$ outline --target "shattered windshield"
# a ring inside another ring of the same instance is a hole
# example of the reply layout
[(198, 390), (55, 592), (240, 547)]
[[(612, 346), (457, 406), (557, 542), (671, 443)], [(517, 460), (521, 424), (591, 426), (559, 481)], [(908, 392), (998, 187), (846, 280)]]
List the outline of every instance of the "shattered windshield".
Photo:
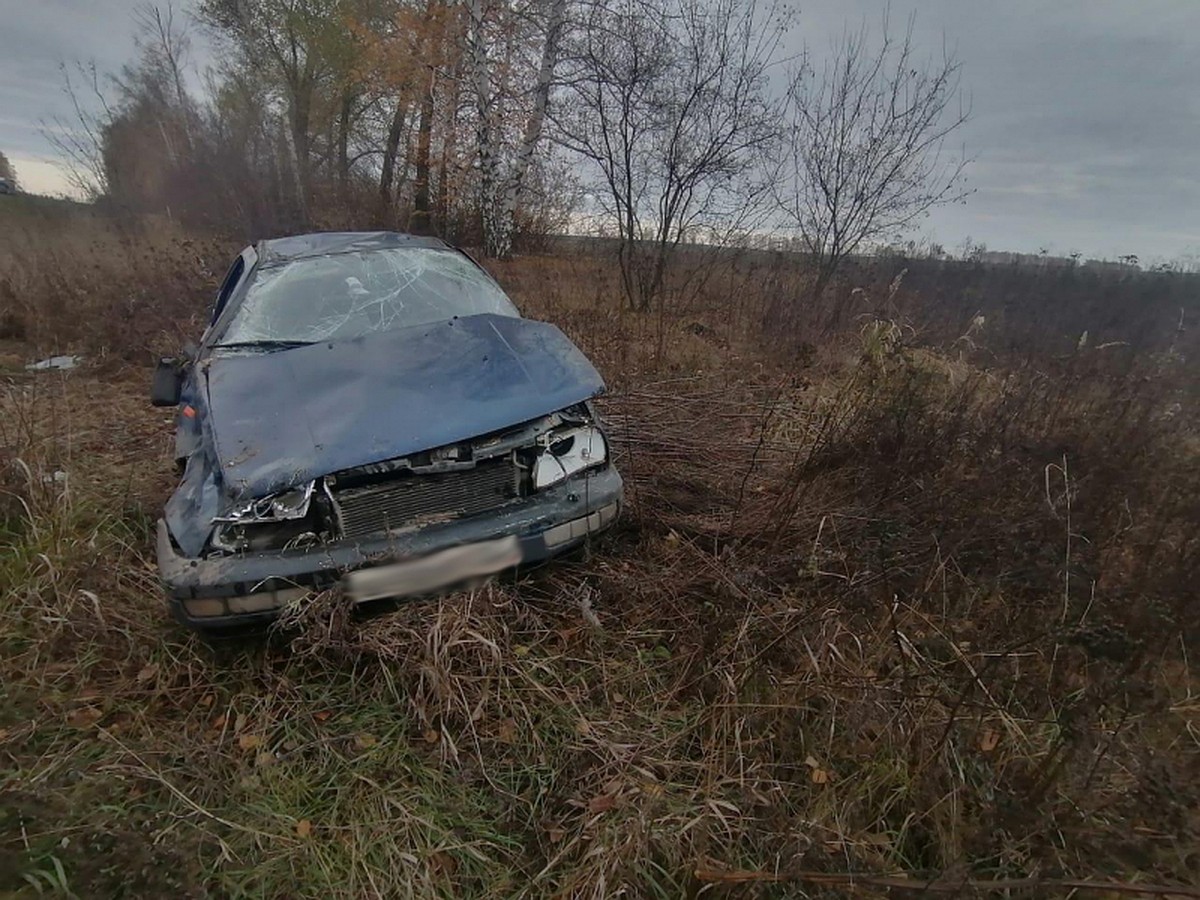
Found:
[(266, 344), (301, 343), (348, 339), (371, 333), (485, 313), (513, 316), (520, 315), (499, 286), (466, 257), (457, 251), (426, 248), (391, 248), (300, 259), (282, 266), (255, 271), (244, 299), (217, 346), (262, 343)]

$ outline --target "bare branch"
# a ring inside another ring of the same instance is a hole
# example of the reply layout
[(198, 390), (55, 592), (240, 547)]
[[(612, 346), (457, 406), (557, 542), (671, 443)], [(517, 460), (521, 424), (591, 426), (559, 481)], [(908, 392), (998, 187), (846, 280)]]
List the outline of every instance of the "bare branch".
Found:
[(624, 290), (633, 309), (648, 310), (664, 291), (666, 267), (676, 247), (687, 241), (719, 242), (742, 230), (762, 211), (763, 188), (758, 164), (775, 138), (778, 110), (766, 93), (766, 74), (775, 63), (788, 19), (776, 4), (761, 6), (754, 0), (669, 0), (665, 4), (640, 0), (594, 0), (579, 7), (561, 77), (563, 104), (552, 112), (557, 142), (580, 157), (589, 171), (602, 216), (617, 235)]
[(960, 90), (961, 64), (947, 51), (924, 66), (915, 59), (912, 17), (899, 39), (890, 34), (885, 17), (882, 39), (873, 51), (866, 27), (846, 33), (819, 74), (807, 65), (794, 66), (789, 78), (786, 148), (774, 179), (777, 207), (819, 265), (812, 293), (818, 298), (844, 258), (871, 243), (893, 238), (936, 206), (963, 200), (970, 193), (963, 187), (967, 156), (946, 153), (946, 142), (968, 119), (969, 109), (962, 107)]

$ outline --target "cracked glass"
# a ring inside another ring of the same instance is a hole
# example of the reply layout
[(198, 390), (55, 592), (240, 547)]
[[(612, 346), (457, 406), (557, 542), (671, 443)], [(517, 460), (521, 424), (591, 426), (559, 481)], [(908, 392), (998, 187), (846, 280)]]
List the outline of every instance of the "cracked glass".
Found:
[(455, 251), (424, 248), (392, 248), (300, 259), (278, 267), (255, 271), (243, 300), (218, 345), (282, 342), (302, 343), (348, 339), (375, 332), (397, 329), (485, 313), (518, 317), (518, 311), (496, 283), (465, 256)]

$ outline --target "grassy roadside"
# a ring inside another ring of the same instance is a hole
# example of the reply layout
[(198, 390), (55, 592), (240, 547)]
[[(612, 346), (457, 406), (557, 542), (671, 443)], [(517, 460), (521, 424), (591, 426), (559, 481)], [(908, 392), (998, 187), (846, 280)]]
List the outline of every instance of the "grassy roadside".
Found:
[[(129, 361), (170, 329), (148, 318), (130, 336), (69, 322), (53, 349), (85, 349), (85, 367), (68, 373), (27, 373), (18, 365), (48, 340), (10, 337), (0, 402), (0, 560), (0, 896), (540, 896), (843, 895), (846, 873), (908, 876), (966, 894), (965, 879), (1083, 878), (1199, 885), (1197, 682), (1193, 669), (1199, 478), (1194, 422), (1171, 406), (1189, 375), (1174, 363), (1136, 372), (1115, 370), (1097, 353), (1083, 353), (1051, 372), (984, 369), (947, 348), (915, 347), (909, 331), (882, 319), (830, 339), (807, 365), (756, 344), (751, 327), (702, 310), (658, 323), (595, 307), (604, 274), (587, 261), (523, 260), (500, 273), (521, 300), (563, 325), (601, 365), (615, 390), (606, 405), (631, 490), (624, 523), (583, 557), (512, 582), (355, 621), (335, 597), (322, 598), (274, 638), (208, 647), (167, 622), (155, 586), (150, 526), (169, 488), (169, 423), (142, 401), (148, 370)], [(116, 281), (84, 269), (70, 287), (95, 317), (129, 301)], [(195, 261), (185, 252), (153, 284), (185, 282)], [(888, 890), (858, 883), (857, 896)]]

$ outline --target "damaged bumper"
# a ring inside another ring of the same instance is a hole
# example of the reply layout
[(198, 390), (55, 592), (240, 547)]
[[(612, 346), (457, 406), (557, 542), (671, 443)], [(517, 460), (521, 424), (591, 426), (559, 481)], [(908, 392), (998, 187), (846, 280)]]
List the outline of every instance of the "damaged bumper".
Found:
[(157, 543), (159, 567), (173, 615), (184, 624), (208, 632), (276, 618), (281, 608), (313, 592), (340, 584), (356, 602), (432, 593), (518, 566), (537, 563), (576, 547), (615, 521), (622, 499), (622, 479), (612, 466), (586, 473), (491, 513), (379, 538), (334, 543), (314, 548), (253, 553), (197, 559), (184, 557), (174, 545), (165, 521), (158, 521)]

